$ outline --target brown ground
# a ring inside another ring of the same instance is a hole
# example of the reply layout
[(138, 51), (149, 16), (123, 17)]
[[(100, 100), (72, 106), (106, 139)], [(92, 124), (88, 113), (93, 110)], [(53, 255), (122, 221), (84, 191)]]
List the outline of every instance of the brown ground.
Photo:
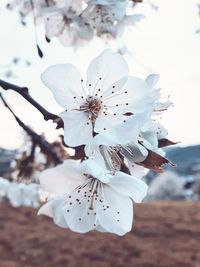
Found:
[(106, 267), (133, 267), (200, 267), (200, 203), (170, 202), (143, 204), (135, 207), (135, 224), (134, 231), (123, 237), (119, 237), (109, 234), (105, 234), (94, 232), (84, 235), (76, 234), (69, 231), (61, 229), (54, 225), (48, 218), (35, 216), (36, 210), (25, 208), (15, 209), (6, 204), (0, 204), (0, 267)]

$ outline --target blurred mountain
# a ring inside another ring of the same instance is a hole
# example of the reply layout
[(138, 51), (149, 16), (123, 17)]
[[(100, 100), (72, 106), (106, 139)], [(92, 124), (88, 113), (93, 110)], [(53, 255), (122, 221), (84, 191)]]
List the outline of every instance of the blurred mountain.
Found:
[[(166, 158), (168, 159), (176, 165), (176, 167), (171, 167), (173, 166), (167, 165), (163, 166), (163, 170), (168, 170), (177, 174), (181, 176), (189, 176), (194, 175), (200, 173), (200, 145), (194, 145), (196, 146), (180, 147), (177, 146), (169, 148), (165, 150), (166, 154)], [(152, 181), (158, 174), (152, 171), (151, 171), (147, 174), (146, 181), (149, 183), (153, 182)]]
[(170, 168), (169, 166), (165, 166), (165, 169), (172, 169), (176, 172), (181, 175), (192, 175), (196, 173), (200, 172), (200, 145), (195, 145), (197, 146), (179, 147), (174, 147), (166, 150), (166, 157), (175, 164), (176, 164), (176, 167), (174, 168)]
[(10, 166), (11, 161), (15, 158), (16, 152), (16, 150), (8, 150), (1, 148), (0, 149), (0, 176), (4, 176), (9, 172)]

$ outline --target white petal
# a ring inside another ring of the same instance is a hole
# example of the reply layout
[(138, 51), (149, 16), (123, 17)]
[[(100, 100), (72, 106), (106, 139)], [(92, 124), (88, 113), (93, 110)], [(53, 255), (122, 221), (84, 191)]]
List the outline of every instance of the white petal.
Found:
[(52, 217), (55, 224), (63, 228), (68, 228), (68, 226), (62, 213), (62, 209), (65, 204), (65, 200), (64, 196), (56, 198), (52, 200), (51, 200), (44, 205), (40, 208), (37, 215), (45, 215), (49, 217)]
[[(107, 176), (108, 171), (100, 165), (99, 165), (98, 161), (94, 160), (84, 160), (82, 164), (82, 169), (83, 173), (89, 174), (96, 178), (102, 182), (104, 183), (108, 183), (109, 181), (108, 174)], [(104, 166), (105, 167), (105, 164)]]
[(84, 178), (81, 174), (74, 170), (78, 164), (81, 164), (77, 161), (73, 160), (65, 160), (64, 163), (52, 168), (48, 169), (40, 173), (39, 180), (42, 188), (46, 191), (51, 193), (55, 195), (62, 195), (68, 192), (70, 192), (80, 184), (84, 179)]
[(124, 17), (123, 22), (124, 23), (127, 25), (133, 25), (138, 22), (145, 18), (146, 17), (142, 14), (132, 14), (134, 15), (129, 15)]
[[(152, 146), (157, 147), (158, 145), (158, 136), (156, 130), (155, 132), (149, 131), (145, 131), (147, 132), (142, 133), (142, 138), (148, 141)], [(150, 149), (152, 148), (150, 147), (149, 147)], [(147, 147), (148, 149), (148, 146)]]
[(52, 92), (55, 98), (59, 105), (66, 109), (76, 108), (79, 107), (80, 103), (83, 101), (81, 97), (84, 93), (82, 89), (81, 78), (81, 76), (79, 72), (73, 65), (69, 64), (58, 64), (60, 65), (55, 65), (48, 68), (47, 69), (41, 76), (41, 78), (43, 82)]
[(142, 153), (140, 148), (138, 144), (135, 145), (134, 143), (132, 144), (131, 144), (120, 146), (120, 153), (129, 161), (133, 163), (140, 162), (144, 161), (146, 158), (148, 154), (148, 151), (145, 150), (146, 154), (145, 155)]
[(63, 217), (63, 213), (62, 210), (66, 203), (66, 197), (65, 195), (59, 198), (55, 198), (52, 202), (53, 219), (54, 223), (59, 226), (63, 228), (68, 228), (68, 225), (64, 216)]
[(104, 233), (106, 232), (106, 228), (105, 230), (101, 225), (99, 225), (94, 229), (97, 231)]
[(89, 146), (86, 145), (85, 148), (85, 153), (88, 157), (96, 162), (98, 162), (98, 165), (104, 169), (105, 170), (107, 168), (109, 170), (113, 169), (109, 167), (113, 166), (113, 162), (111, 158), (110, 159), (110, 154), (106, 153), (107, 151), (107, 146), (103, 146), (99, 147), (99, 145)]
[(52, 201), (53, 200), (49, 201), (43, 205), (41, 207), (38, 211), (37, 215), (45, 215), (49, 217), (53, 217), (52, 202)]
[(149, 169), (144, 168), (144, 167), (137, 164), (136, 164), (129, 162), (128, 165), (130, 171), (132, 176), (139, 178), (143, 178), (149, 171)]
[(150, 88), (153, 88), (156, 84), (158, 81), (160, 76), (157, 74), (150, 74), (148, 77), (147, 75), (146, 82)]
[[(115, 106), (118, 104), (118, 109), (120, 112), (120, 108), (124, 113), (127, 112), (132, 112), (134, 113), (152, 111), (155, 104), (156, 98), (152, 92), (151, 88), (150, 88), (144, 80), (137, 78), (133, 76), (129, 76), (127, 81), (123, 89), (123, 95), (121, 94), (114, 96), (113, 97), (113, 98), (106, 101), (105, 102), (106, 105)], [(118, 113), (117, 110), (114, 112)]]
[(121, 115), (122, 114), (114, 116), (113, 113), (108, 113), (105, 115), (104, 113), (100, 113), (98, 116), (98, 118), (96, 120), (94, 129), (96, 133), (102, 133), (106, 135), (107, 135), (107, 130), (112, 129), (114, 127), (115, 127), (120, 124), (123, 124), (123, 121), (127, 119), (127, 116)]
[[(146, 144), (144, 146), (143, 145), (138, 144), (138, 147), (145, 158), (148, 156), (148, 150), (146, 149)], [(142, 139), (142, 141), (144, 145), (144, 139)], [(147, 148), (148, 148), (148, 145)], [(145, 146), (145, 147), (144, 147)]]
[[(95, 228), (96, 226), (96, 220), (95, 209), (90, 211), (89, 207), (88, 198), (89, 191), (88, 187), (86, 187), (79, 190), (75, 190), (68, 196), (66, 205), (62, 208), (62, 213), (70, 229), (73, 231), (81, 233), (85, 233)], [(87, 192), (87, 196), (85, 198), (85, 192)]]
[(103, 229), (104, 229), (108, 232), (117, 234), (118, 235), (123, 235), (130, 231), (132, 227), (133, 215), (133, 207), (132, 202), (130, 198), (122, 195), (115, 191), (110, 187), (105, 185), (103, 189), (106, 204), (108, 208), (104, 210), (105, 209), (99, 208), (98, 211), (98, 217), (99, 223)]
[(87, 85), (91, 84), (91, 88), (93, 88), (97, 83), (98, 81), (98, 86), (101, 90), (101, 92), (104, 92), (112, 85), (117, 81), (128, 75), (128, 67), (126, 62), (121, 55), (112, 52), (112, 51), (108, 49), (103, 51), (100, 55), (91, 62), (88, 68), (87, 73)]
[(137, 203), (139, 203), (143, 200), (147, 193), (148, 186), (141, 180), (130, 175), (126, 174), (122, 172), (116, 172), (109, 184), (111, 187), (119, 193), (131, 198)]
[(92, 141), (93, 137), (92, 132), (93, 134), (93, 130), (91, 122), (89, 120), (87, 113), (85, 112), (73, 110), (73, 111), (62, 112), (60, 115), (64, 122), (64, 132), (65, 130), (64, 139), (65, 143), (69, 146), (73, 147), (86, 144), (90, 144)]
[(161, 113), (167, 110), (172, 104), (172, 103), (168, 98), (166, 101), (162, 102), (157, 102), (155, 106), (155, 112), (158, 113), (160, 112)]
[(46, 19), (45, 27), (46, 31), (46, 36), (50, 39), (55, 36), (59, 36), (62, 32), (65, 26), (65, 21), (63, 19), (63, 15), (59, 13), (57, 13), (50, 16)]
[[(131, 116), (123, 116), (123, 120), (120, 124), (115, 127), (111, 129), (102, 130), (98, 135), (94, 137), (93, 143), (100, 145), (117, 145), (121, 144), (121, 145), (130, 143), (136, 143), (137, 145), (138, 140), (138, 136), (140, 132), (141, 128), (146, 122), (149, 118), (147, 117), (145, 113), (143, 114), (138, 114)], [(101, 126), (100, 122), (98, 125)], [(110, 121), (111, 125), (112, 121)], [(109, 121), (106, 122), (109, 123)], [(103, 119), (102, 122), (103, 124)]]

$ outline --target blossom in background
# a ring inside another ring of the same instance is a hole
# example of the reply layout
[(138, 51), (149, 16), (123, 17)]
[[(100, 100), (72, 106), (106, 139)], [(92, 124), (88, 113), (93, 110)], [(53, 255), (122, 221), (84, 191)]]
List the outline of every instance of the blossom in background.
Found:
[(51, 39), (53, 37), (58, 37), (58, 38), (63, 45), (68, 46), (74, 46), (74, 47), (82, 45), (87, 42), (93, 38), (93, 33), (91, 29), (88, 25), (83, 24), (79, 17), (78, 18), (72, 22), (72, 20), (67, 17), (64, 12), (55, 12), (51, 14), (50, 14), (46, 17), (46, 21), (45, 25), (46, 33), (47, 38)]
[(136, 114), (144, 113), (148, 118), (153, 109), (155, 100), (158, 95), (148, 85), (144, 80), (132, 76), (128, 76), (128, 68), (127, 64), (121, 55), (114, 53), (110, 50), (105, 50), (102, 54), (92, 61), (89, 66), (87, 72), (87, 78), (85, 82), (76, 68), (72, 64), (59, 65), (55, 65), (48, 68), (41, 76), (43, 82), (53, 93), (56, 100), (65, 110), (60, 115), (64, 122), (65, 135), (64, 136), (65, 143), (70, 146), (75, 146), (92, 143), (95, 135), (101, 133), (105, 136), (108, 130), (120, 124), (126, 124), (129, 117), (134, 116), (137, 118)]
[(7, 1), (7, 8), (11, 10), (15, 9), (16, 7), (19, 11), (20, 16), (24, 25), (25, 25), (24, 18), (32, 12), (34, 12), (31, 14), (33, 14), (35, 22), (40, 19), (43, 15), (43, 10), (47, 8), (48, 7), (55, 6), (56, 4), (56, 0), (55, 1), (53, 0), (10, 0), (12, 1)]
[(44, 23), (45, 25), (47, 40), (56, 37), (60, 40), (63, 45), (68, 46), (79, 46), (84, 44), (91, 40), (95, 36), (106, 38), (106, 40), (121, 37), (125, 27), (132, 25), (141, 20), (144, 16), (140, 14), (135, 14), (127, 15), (129, 7), (133, 8), (132, 1), (124, 0), (113, 1), (87, 0), (35, 0), (31, 1), (25, 0), (21, 1), (17, 0), (8, 1), (7, 7), (11, 10), (16, 7), (18, 8), (22, 24), (26, 25), (25, 19), (31, 12), (34, 17), (35, 24)]
[(99, 1), (93, 0), (95, 1), (90, 1), (88, 6), (84, 11), (82, 14), (82, 17), (85, 22), (90, 25), (91, 28), (96, 31), (98, 36), (100, 36), (103, 34), (108, 34), (108, 33), (114, 37), (115, 25), (118, 21), (122, 20), (126, 13), (127, 1)]
[(55, 194), (56, 197), (40, 208), (38, 214), (44, 214), (53, 218), (54, 222), (61, 227), (68, 228), (76, 232), (85, 233), (91, 230), (95, 230), (103, 232), (111, 232), (119, 235), (123, 235), (131, 230), (133, 217), (133, 209), (132, 202), (140, 203), (145, 196), (147, 191), (147, 185), (141, 180), (122, 172), (117, 172), (114, 174), (107, 172), (91, 160), (87, 160), (82, 163), (72, 160), (66, 160), (63, 164), (51, 169), (42, 172), (40, 178), (41, 184), (45, 190)]
[(39, 206), (39, 194), (38, 196), (39, 185), (37, 184), (31, 184), (27, 185), (23, 183), (19, 183), (14, 182), (10, 183), (7, 194), (7, 196), (6, 196), (12, 206), (15, 207), (25, 206), (30, 207), (35, 207), (35, 208)]
[(8, 189), (10, 182), (2, 177), (0, 177), (0, 201), (4, 198), (6, 197), (8, 190)]
[(5, 201), (5, 202), (9, 202), (12, 206), (18, 208), (16, 207), (26, 206), (34, 208), (38, 208), (39, 204), (45, 202), (50, 199), (52, 199), (53, 195), (41, 189), (40, 185), (35, 183), (28, 184), (28, 185), (23, 183), (19, 183), (7, 180), (6, 178), (0, 177), (0, 202)]

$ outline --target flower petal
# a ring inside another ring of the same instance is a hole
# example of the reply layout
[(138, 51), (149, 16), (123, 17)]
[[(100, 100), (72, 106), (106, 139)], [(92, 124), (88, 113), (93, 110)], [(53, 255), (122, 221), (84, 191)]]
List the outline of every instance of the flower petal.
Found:
[(114, 233), (121, 236), (122, 235), (126, 234), (127, 232), (131, 231), (133, 218), (133, 207), (132, 202), (130, 198), (120, 194), (114, 190), (110, 187), (105, 185), (103, 189), (103, 192), (106, 204), (108, 208), (106, 209), (99, 208), (98, 211), (98, 216), (99, 224), (100, 224), (102, 228), (111, 233)]
[(108, 183), (109, 181), (108, 174), (107, 176), (108, 172), (105, 168), (105, 165), (103, 166), (98, 163), (98, 161), (90, 159), (88, 160), (83, 161), (82, 166), (82, 172), (87, 174), (91, 175), (96, 178), (100, 181), (104, 183)]
[(63, 19), (63, 15), (60, 13), (54, 13), (54, 14), (50, 16), (46, 19), (45, 28), (46, 32), (46, 36), (50, 39), (55, 36), (59, 36), (62, 32), (65, 26), (65, 21)]
[[(80, 189), (75, 190), (68, 196), (68, 200), (66, 204), (62, 209), (62, 213), (70, 229), (73, 231), (81, 233), (85, 233), (95, 228), (96, 226), (96, 219), (95, 208), (94, 210), (90, 210), (88, 201), (89, 201), (88, 197), (87, 197), (89, 193), (89, 187), (85, 187)], [(87, 194), (87, 196), (84, 195)]]
[(138, 114), (131, 116), (123, 116), (123, 122), (121, 119), (121, 123), (118, 123), (118, 125), (110, 129), (103, 130), (103, 125), (106, 126), (103, 123), (107, 122), (107, 125), (110, 121), (110, 125), (112, 124), (112, 120), (111, 119), (103, 122), (103, 120), (99, 119), (97, 125), (101, 131), (98, 135), (94, 137), (93, 143), (97, 145), (117, 145), (121, 144), (121, 145), (130, 143), (136, 143), (137, 145), (138, 140), (138, 136), (140, 132), (142, 126), (148, 121), (148, 117), (149, 116), (144, 113), (140, 113), (142, 114)]
[(158, 81), (160, 76), (157, 74), (151, 74), (146, 77), (146, 82), (150, 88), (153, 88), (156, 84)]
[(75, 170), (75, 169), (79, 163), (78, 161), (72, 160), (65, 160), (64, 163), (52, 168), (50, 168), (40, 173), (39, 180), (42, 188), (46, 191), (56, 195), (62, 195), (68, 192), (70, 192), (80, 184), (84, 179), (84, 177), (79, 173)]
[(140, 203), (146, 195), (147, 193), (148, 186), (141, 180), (130, 175), (126, 174), (122, 172), (116, 172), (109, 184), (111, 187), (119, 193), (125, 196), (132, 198), (136, 203)]
[(60, 115), (64, 122), (64, 132), (65, 130), (64, 139), (65, 143), (69, 146), (75, 147), (80, 145), (89, 144), (92, 142), (93, 138), (93, 130), (91, 122), (88, 117), (87, 113), (85, 112), (73, 110), (73, 111), (62, 112)]
[(63, 197), (55, 198), (52, 202), (53, 218), (54, 223), (59, 226), (63, 228), (68, 228), (68, 225), (64, 216), (63, 215), (62, 210), (66, 202), (66, 198), (65, 196), (61, 196)]
[(144, 161), (146, 158), (148, 154), (148, 152), (149, 151), (145, 150), (145, 154), (146, 152), (145, 156), (141, 151), (140, 146), (137, 144), (136, 146), (133, 142), (133, 144), (124, 145), (119, 147), (120, 151), (121, 154), (129, 161), (133, 163), (140, 162)]
[(154, 95), (154, 94), (151, 89), (145, 81), (145, 80), (140, 79), (133, 76), (129, 76), (127, 81), (123, 89), (120, 93), (120, 94), (113, 95), (113, 97), (106, 100), (104, 100), (106, 106), (113, 106), (113, 112), (118, 113), (120, 113), (116, 111), (120, 110), (124, 112), (132, 112), (135, 114), (139, 112), (147, 112), (147, 110), (151, 112), (152, 112), (154, 106), (157, 99), (157, 95)]
[(115, 82), (123, 78), (124, 77), (128, 76), (128, 66), (126, 62), (120, 54), (114, 53), (109, 49), (106, 49), (96, 58), (91, 62), (88, 68), (87, 73), (87, 85), (91, 84), (91, 88), (94, 88), (97, 84), (98, 82), (98, 86), (101, 90), (102, 94), (103, 93), (112, 85), (116, 83)]
[(65, 200), (64, 196), (62, 196), (53, 199), (49, 201), (44, 205), (40, 208), (37, 215), (45, 215), (49, 217), (52, 217), (55, 224), (63, 228), (68, 228), (68, 226), (64, 217), (62, 213), (62, 208), (65, 204)]
[(52, 202), (54, 200), (51, 200), (49, 201), (43, 205), (42, 205), (38, 211), (37, 215), (45, 215), (49, 217), (53, 217)]
[(133, 176), (141, 179), (142, 178), (149, 172), (149, 170), (140, 165), (129, 162), (128, 165), (130, 171)]
[(79, 72), (73, 65), (69, 64), (58, 64), (60, 65), (55, 65), (50, 67), (41, 75), (41, 79), (46, 86), (51, 90), (55, 98), (59, 105), (66, 109), (70, 109), (79, 107), (80, 103), (83, 101), (81, 97), (84, 93), (82, 89), (81, 76)]

